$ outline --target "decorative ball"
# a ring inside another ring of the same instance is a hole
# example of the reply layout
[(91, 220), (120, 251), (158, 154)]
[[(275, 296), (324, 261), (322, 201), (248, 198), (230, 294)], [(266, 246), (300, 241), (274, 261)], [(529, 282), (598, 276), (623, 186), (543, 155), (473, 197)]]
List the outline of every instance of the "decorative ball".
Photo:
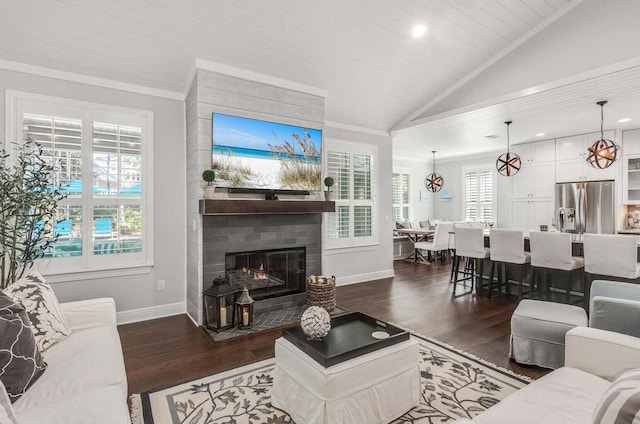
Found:
[(305, 310), (301, 317), (301, 327), (306, 336), (312, 340), (319, 340), (323, 338), (328, 334), (331, 327), (330, 316), (328, 312), (324, 308), (317, 306), (311, 306)]

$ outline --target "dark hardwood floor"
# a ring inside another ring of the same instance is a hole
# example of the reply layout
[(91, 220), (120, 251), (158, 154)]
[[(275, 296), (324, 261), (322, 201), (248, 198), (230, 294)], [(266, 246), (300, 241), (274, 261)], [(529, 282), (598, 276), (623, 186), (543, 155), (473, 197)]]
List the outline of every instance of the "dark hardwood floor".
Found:
[[(549, 371), (534, 367), (523, 367), (508, 359), (510, 324), (511, 315), (517, 304), (517, 297), (495, 293), (491, 299), (485, 296), (467, 295), (452, 297), (452, 286), (449, 282), (450, 267), (446, 264), (435, 266), (402, 261), (395, 261), (395, 278), (337, 287), (338, 306), (348, 311), (359, 311), (402, 326), (418, 334), (434, 338), (518, 373), (537, 378)], [(123, 349), (130, 393), (136, 393), (166, 386), (272, 356), (275, 339), (281, 336), (281, 328), (219, 342), (215, 342), (200, 328), (196, 327), (186, 314), (142, 322), (118, 326)], [(465, 287), (458, 286), (459, 293)]]

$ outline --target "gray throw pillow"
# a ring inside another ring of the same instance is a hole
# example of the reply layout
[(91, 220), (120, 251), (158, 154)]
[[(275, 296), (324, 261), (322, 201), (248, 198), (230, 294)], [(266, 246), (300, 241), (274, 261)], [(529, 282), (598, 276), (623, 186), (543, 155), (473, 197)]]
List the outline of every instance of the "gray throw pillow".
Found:
[(64, 316), (59, 309), (59, 305), (53, 289), (39, 273), (36, 271), (22, 278), (6, 287), (4, 291), (11, 297), (21, 302), (27, 312), (38, 347), (43, 352), (53, 344), (64, 339), (69, 336), (71, 332)]
[(34, 335), (30, 328), (31, 324), (23, 306), (17, 301), (0, 291), (0, 380), (4, 386), (11, 402), (15, 402), (40, 376), (44, 372), (46, 365), (37, 346)]
[(619, 375), (604, 394), (595, 409), (592, 418), (592, 424), (605, 424), (636, 423), (640, 418), (640, 369), (637, 368), (626, 371)]

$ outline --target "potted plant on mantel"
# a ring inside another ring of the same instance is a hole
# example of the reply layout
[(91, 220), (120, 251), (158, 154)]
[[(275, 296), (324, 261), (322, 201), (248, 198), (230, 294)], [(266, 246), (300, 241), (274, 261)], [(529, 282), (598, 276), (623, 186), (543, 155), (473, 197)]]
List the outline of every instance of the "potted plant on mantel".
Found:
[(208, 169), (203, 172), (202, 176), (203, 180), (207, 183), (204, 187), (204, 196), (206, 199), (210, 199), (214, 198), (215, 188), (213, 184), (215, 180), (216, 175), (214, 169)]
[(45, 256), (58, 238), (54, 233), (56, 213), (59, 201), (67, 197), (60, 187), (53, 188), (51, 184), (56, 167), (43, 158), (41, 146), (28, 139), (23, 145), (16, 147), (15, 165), (9, 164), (9, 154), (0, 141), (0, 197), (2, 201), (0, 209), (0, 290), (19, 279), (34, 265), (36, 260)]
[(324, 191), (326, 201), (331, 201), (332, 193), (330, 189), (334, 184), (334, 179), (329, 176), (324, 179), (324, 184), (327, 188), (328, 189)]

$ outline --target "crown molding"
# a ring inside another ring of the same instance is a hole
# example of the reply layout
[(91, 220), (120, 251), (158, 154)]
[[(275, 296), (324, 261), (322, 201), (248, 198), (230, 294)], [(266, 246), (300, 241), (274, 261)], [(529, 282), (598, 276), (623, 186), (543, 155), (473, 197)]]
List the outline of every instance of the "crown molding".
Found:
[(0, 59), (0, 69), (19, 72), (78, 83), (113, 89), (174, 100), (184, 101), (186, 97), (182, 93), (129, 83), (86, 75), (26, 64), (24, 63)]
[(209, 71), (236, 77), (248, 80), (262, 83), (309, 94), (321, 97), (326, 97), (326, 90), (308, 85), (291, 81), (252, 71), (201, 59), (196, 59), (196, 69)]

